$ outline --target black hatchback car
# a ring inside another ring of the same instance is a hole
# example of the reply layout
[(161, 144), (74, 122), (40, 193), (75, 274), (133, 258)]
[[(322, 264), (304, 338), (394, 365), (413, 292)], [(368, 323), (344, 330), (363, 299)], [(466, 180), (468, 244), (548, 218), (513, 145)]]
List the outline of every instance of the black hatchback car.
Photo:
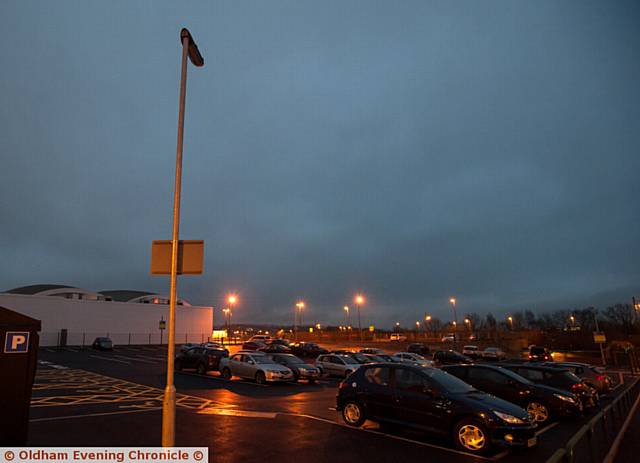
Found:
[(477, 390), (454, 376), (435, 368), (404, 364), (377, 363), (362, 366), (340, 384), (337, 399), (337, 407), (348, 425), (361, 426), (367, 418), (379, 422), (400, 424), (452, 438), (456, 446), (468, 452), (479, 454), (486, 453), (494, 445), (531, 447), (536, 444), (535, 430), (537, 426), (525, 410), (511, 403)]
[(228, 357), (228, 351), (225, 349), (215, 349), (198, 346), (179, 353), (175, 359), (175, 369), (179, 371), (186, 368), (189, 369), (196, 369), (198, 374), (206, 374), (207, 371), (218, 371), (221, 358)]
[(471, 365), (456, 365), (442, 366), (443, 370), (454, 375), (478, 389), (513, 403), (525, 409), (537, 423), (542, 424), (546, 423), (553, 417), (560, 417), (575, 416), (581, 414), (583, 407), (581, 402), (576, 395), (562, 390), (540, 384), (536, 384), (509, 370), (501, 367), (485, 364), (475, 364)]
[(567, 369), (556, 368), (543, 366), (536, 364), (500, 364), (505, 368), (510, 370), (536, 384), (542, 384), (573, 393), (580, 399), (584, 408), (591, 408), (597, 406), (599, 402), (598, 394), (595, 390), (587, 385), (578, 377)]
[(439, 350), (433, 353), (433, 362), (438, 366), (442, 365), (463, 364), (468, 364), (473, 363), (472, 359), (456, 351), (450, 350)]
[(430, 354), (430, 349), (428, 345), (421, 343), (411, 343), (407, 348), (407, 352), (411, 353), (415, 353), (421, 355), (426, 355)]

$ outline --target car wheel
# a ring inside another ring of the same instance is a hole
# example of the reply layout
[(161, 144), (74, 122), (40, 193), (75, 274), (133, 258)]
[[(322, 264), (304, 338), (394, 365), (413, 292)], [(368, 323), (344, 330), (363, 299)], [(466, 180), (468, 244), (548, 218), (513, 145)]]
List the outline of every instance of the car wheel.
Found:
[(543, 403), (534, 401), (527, 404), (525, 408), (528, 413), (533, 419), (537, 423), (541, 424), (549, 421), (551, 415), (548, 407)]
[(197, 373), (201, 375), (205, 375), (206, 373), (206, 367), (203, 363), (199, 363), (197, 369)]
[(343, 421), (350, 426), (356, 427), (360, 427), (366, 420), (364, 410), (362, 406), (358, 403), (354, 401), (348, 401), (344, 406), (342, 410)]
[(261, 385), (266, 383), (266, 378), (264, 372), (260, 371), (258, 371), (255, 376), (255, 380), (257, 384), (261, 384)]
[(491, 445), (491, 438), (485, 426), (481, 423), (472, 419), (465, 419), (457, 423), (454, 427), (454, 435), (453, 435), (456, 446), (464, 451), (476, 454), (483, 454), (487, 452)]
[(225, 380), (229, 380), (232, 378), (232, 374), (230, 369), (226, 367), (222, 369), (221, 375)]
[(176, 370), (178, 371), (182, 371), (182, 365), (181, 361), (177, 360), (176, 360), (174, 365)]

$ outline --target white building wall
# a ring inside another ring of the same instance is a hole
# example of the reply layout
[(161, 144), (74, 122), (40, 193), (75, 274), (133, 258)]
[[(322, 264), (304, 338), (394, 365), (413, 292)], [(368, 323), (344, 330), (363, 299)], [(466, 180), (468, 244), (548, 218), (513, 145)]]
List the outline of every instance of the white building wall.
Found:
[[(162, 304), (130, 303), (107, 301), (75, 300), (52, 296), (37, 296), (13, 294), (0, 294), (0, 306), (26, 315), (41, 321), (40, 346), (58, 346), (60, 330), (67, 329), (67, 345), (91, 344), (96, 337), (108, 335), (116, 345), (131, 344), (159, 344), (161, 339), (159, 324), (161, 317), (168, 321), (169, 306)], [(206, 342), (212, 331), (212, 307), (190, 306), (178, 306), (176, 308), (176, 343), (191, 342)], [(167, 343), (167, 329), (162, 334), (162, 343)]]

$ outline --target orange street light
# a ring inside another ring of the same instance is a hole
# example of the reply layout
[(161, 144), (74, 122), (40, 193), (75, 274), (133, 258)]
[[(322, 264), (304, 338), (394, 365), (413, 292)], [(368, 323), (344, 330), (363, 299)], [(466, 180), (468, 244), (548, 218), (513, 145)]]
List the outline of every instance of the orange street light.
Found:
[(361, 305), (363, 305), (365, 301), (365, 299), (362, 295), (358, 294), (355, 298), (355, 302), (357, 307), (358, 315), (358, 325), (360, 341), (362, 341), (363, 333), (362, 335), (361, 320), (360, 311)]
[(233, 295), (229, 295), (227, 299), (227, 302), (232, 305), (236, 304), (237, 300), (237, 296), (232, 294)]

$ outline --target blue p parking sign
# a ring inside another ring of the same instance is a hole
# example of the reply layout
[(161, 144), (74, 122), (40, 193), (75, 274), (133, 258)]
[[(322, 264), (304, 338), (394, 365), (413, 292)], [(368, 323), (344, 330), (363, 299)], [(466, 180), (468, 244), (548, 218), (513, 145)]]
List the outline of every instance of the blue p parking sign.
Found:
[(28, 353), (29, 337), (29, 332), (6, 332), (5, 342), (4, 349), (4, 353)]

